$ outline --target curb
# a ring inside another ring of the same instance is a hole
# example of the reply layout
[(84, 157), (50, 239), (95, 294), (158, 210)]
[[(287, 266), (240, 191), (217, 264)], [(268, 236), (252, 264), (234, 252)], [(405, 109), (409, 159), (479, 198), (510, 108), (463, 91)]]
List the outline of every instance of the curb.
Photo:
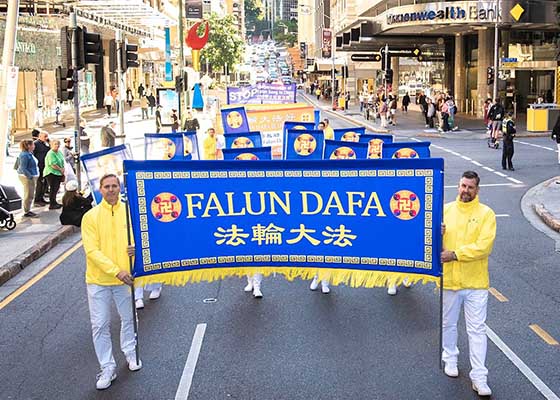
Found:
[(75, 232), (79, 232), (79, 228), (72, 226), (64, 226), (59, 229), (40, 241), (29, 249), (20, 254), (4, 265), (0, 266), (0, 286), (1, 286), (15, 276), (34, 261), (38, 259), (60, 242)]
[(560, 221), (554, 218), (554, 217), (546, 208), (543, 204), (533, 204), (533, 208), (535, 212), (547, 226), (557, 232), (560, 232)]

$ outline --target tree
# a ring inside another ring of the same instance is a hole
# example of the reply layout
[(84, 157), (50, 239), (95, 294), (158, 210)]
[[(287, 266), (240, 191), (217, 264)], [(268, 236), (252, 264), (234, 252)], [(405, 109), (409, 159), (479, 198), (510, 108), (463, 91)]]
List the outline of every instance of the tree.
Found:
[(244, 42), (238, 31), (235, 18), (231, 15), (220, 17), (216, 14), (212, 13), (209, 18), (210, 30), (208, 43), (201, 51), (201, 62), (203, 65), (207, 61), (212, 66), (214, 71), (217, 69), (223, 68), (226, 64), (231, 67), (239, 63), (243, 54)]
[(297, 22), (294, 20), (280, 20), (275, 23), (274, 28), (274, 39), (278, 42), (288, 45), (288, 47), (293, 47), (297, 40)]
[(262, 21), (264, 17), (262, 4), (261, 0), (244, 0), (245, 22), (247, 32), (248, 31), (256, 30), (257, 21)]

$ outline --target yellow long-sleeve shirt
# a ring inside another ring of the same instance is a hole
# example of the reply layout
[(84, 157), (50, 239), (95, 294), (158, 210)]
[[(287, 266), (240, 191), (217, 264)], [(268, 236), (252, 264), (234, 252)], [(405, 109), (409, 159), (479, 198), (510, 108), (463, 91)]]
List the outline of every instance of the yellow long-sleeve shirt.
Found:
[(333, 140), (335, 139), (334, 135), (334, 131), (333, 129), (330, 125), (324, 128), (324, 139), (329, 140)]
[(114, 207), (104, 200), (84, 215), (81, 227), (83, 245), (86, 256), (86, 283), (104, 286), (125, 284), (115, 276), (121, 271), (129, 271), (129, 259), (127, 253), (128, 242), (127, 237), (126, 207), (120, 200)]
[(496, 220), (495, 213), (487, 206), (480, 203), (478, 196), (473, 201), (466, 203), (462, 202), (458, 199), (444, 206), (444, 223), (446, 227), (443, 239), (443, 249), (456, 252), (457, 260), (443, 264), (444, 282), (444, 289), (452, 290), (471, 289), (489, 289), (488, 259), (491, 252), (496, 234)]
[(214, 137), (207, 135), (203, 142), (203, 146), (204, 158), (206, 160), (216, 160), (217, 146), (217, 139), (214, 135)]

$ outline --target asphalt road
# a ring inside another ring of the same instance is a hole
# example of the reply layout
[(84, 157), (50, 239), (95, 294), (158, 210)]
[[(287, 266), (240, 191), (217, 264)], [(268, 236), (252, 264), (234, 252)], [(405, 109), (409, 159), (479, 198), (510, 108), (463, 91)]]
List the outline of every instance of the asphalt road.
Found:
[[(401, 289), (396, 297), (387, 296), (385, 289), (355, 289), (335, 286), (329, 295), (309, 291), (307, 281), (288, 282), (281, 276), (267, 278), (263, 284), (264, 298), (257, 301), (243, 291), (244, 280), (234, 279), (175, 288), (166, 287), (159, 301), (147, 301), (145, 309), (139, 312), (140, 350), (144, 366), (140, 372), (129, 372), (118, 349), (118, 319), (114, 316), (112, 327), (119, 376), (108, 391), (95, 390), (95, 377), (98, 367), (92, 345), (84, 279), (84, 256), (81, 247), (34, 285), (0, 311), (0, 399), (175, 399), (197, 325), (207, 324), (188, 398), (205, 400), (220, 399), (260, 400), (339, 399), (478, 399), (470, 386), (466, 335), (463, 321), (460, 327), (460, 378), (447, 378), (439, 368), (438, 340), (439, 298), (432, 285)], [(481, 201), (492, 207), (498, 215), (498, 234), (490, 264), (492, 286), (508, 300), (502, 303), (490, 295), (487, 325), (555, 394), (560, 395), (560, 348), (546, 343), (528, 327), (537, 324), (558, 340), (560, 336), (559, 293), (557, 280), (559, 260), (554, 241), (536, 229), (522, 214), (521, 199), (530, 187), (559, 173), (555, 154), (543, 148), (517, 143), (514, 161), (516, 171), (501, 176), (501, 151), (488, 149), (484, 140), (432, 139), (432, 156), (445, 158), (445, 201), (455, 199), (457, 181), (464, 170), (473, 169), (481, 174)], [(493, 342), (489, 341), (487, 364), (490, 371), (489, 380), (495, 399), (535, 399), (544, 398), (534, 386)], [(525, 143), (552, 147), (549, 139), (523, 139)], [(335, 128), (349, 124), (332, 119)]]

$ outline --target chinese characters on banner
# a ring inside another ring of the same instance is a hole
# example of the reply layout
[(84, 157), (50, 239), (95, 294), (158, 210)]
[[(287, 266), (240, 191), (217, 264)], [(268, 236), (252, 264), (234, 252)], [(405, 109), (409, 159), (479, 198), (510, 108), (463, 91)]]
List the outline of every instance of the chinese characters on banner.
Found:
[(332, 30), (324, 28), (322, 31), (322, 57), (325, 58), (331, 58), (332, 56), (333, 35)]

